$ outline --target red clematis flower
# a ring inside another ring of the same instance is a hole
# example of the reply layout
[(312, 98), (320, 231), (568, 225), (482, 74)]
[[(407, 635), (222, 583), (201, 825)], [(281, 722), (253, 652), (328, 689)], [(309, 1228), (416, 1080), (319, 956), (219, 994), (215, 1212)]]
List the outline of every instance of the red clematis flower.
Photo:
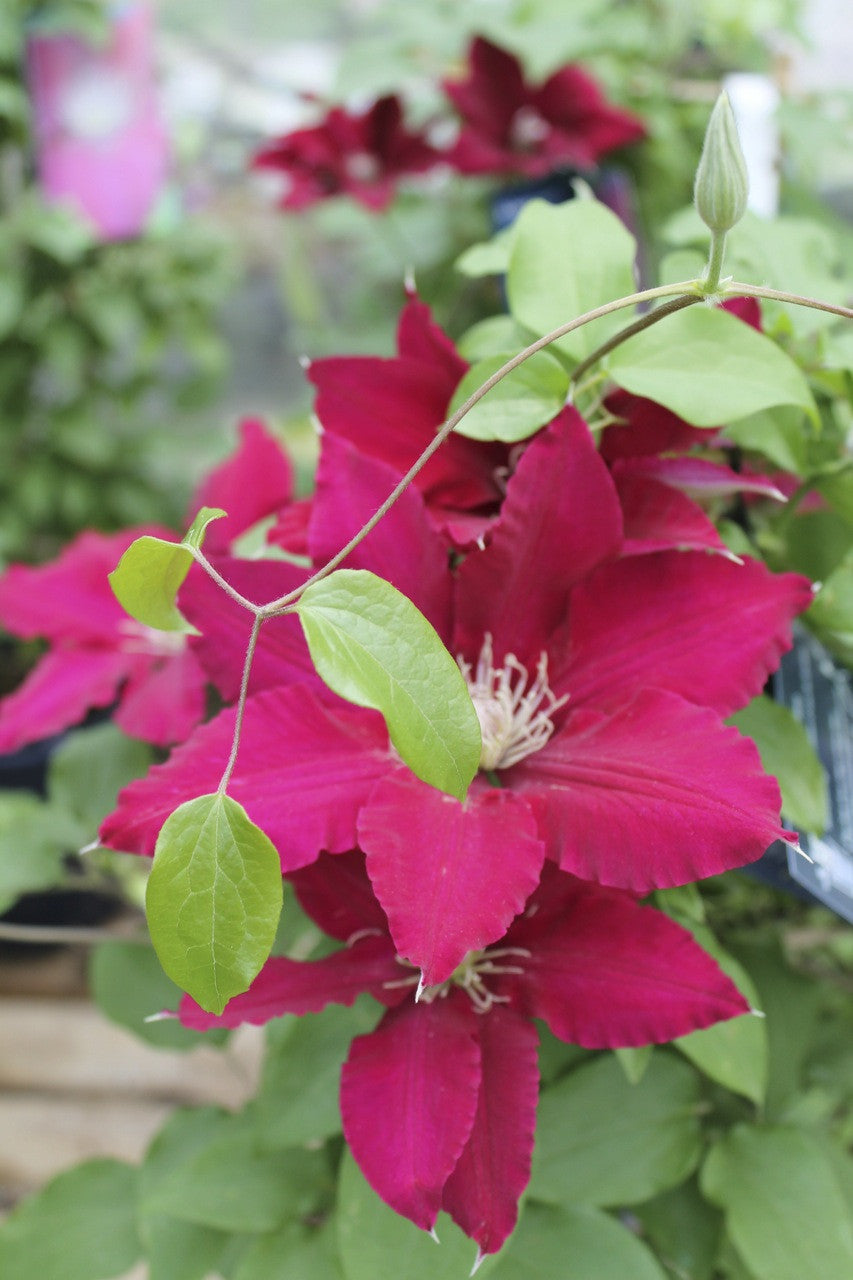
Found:
[[(172, 531), (146, 526), (107, 535), (89, 531), (76, 538), (53, 563), (39, 567), (11, 566), (0, 579), (0, 622), (16, 636), (46, 638), (51, 647), (20, 687), (0, 703), (0, 750), (9, 751), (77, 724), (89, 709), (107, 707), (117, 700), (114, 720), (126, 733), (162, 747), (184, 739), (204, 715), (207, 677), (183, 634), (156, 631), (129, 618), (113, 594), (107, 578), (131, 542), (146, 533), (173, 541)], [(192, 515), (203, 504), (228, 506), (229, 518), (212, 524), (208, 550), (219, 551), (257, 520), (276, 512), (288, 499), (292, 485), (292, 470), (278, 443), (256, 419), (241, 423), (241, 442), (237, 452), (202, 482), (190, 508)]]
[(444, 89), (462, 118), (462, 131), (448, 159), (460, 173), (472, 174), (516, 174), (536, 178), (561, 165), (585, 169), (594, 168), (600, 157), (617, 148), (640, 140), (646, 135), (643, 123), (635, 116), (608, 103), (595, 81), (577, 66), (564, 66), (538, 87), (526, 83), (519, 59), (480, 36), (473, 40), (469, 53), (470, 73), (466, 80), (444, 82)]
[(340, 107), (332, 107), (319, 124), (294, 131), (276, 140), (255, 155), (252, 167), (276, 170), (285, 175), (289, 184), (280, 202), (284, 209), (301, 210), (325, 199), (345, 193), (371, 210), (383, 210), (393, 198), (397, 178), (406, 174), (426, 172), (443, 159), (420, 134), (404, 127), (400, 100), (395, 94), (379, 98), (366, 112), (352, 113)]
[(748, 1005), (718, 967), (681, 927), (657, 910), (641, 906), (627, 893), (586, 883), (551, 866), (502, 939), (493, 946), (467, 954), (442, 984), (415, 992), (419, 976), (398, 954), (365, 872), (363, 856), (357, 851), (322, 859), (290, 877), (303, 908), (322, 929), (348, 946), (314, 963), (272, 958), (246, 993), (231, 1000), (220, 1017), (205, 1013), (187, 996), (180, 1005), (181, 1022), (196, 1029), (264, 1022), (280, 1014), (317, 1012), (331, 1002), (350, 1005), (361, 992), (369, 992), (388, 1008), (375, 1030), (354, 1040), (342, 1072), (340, 1099), (345, 1137), (367, 1180), (389, 1205), (424, 1229), (432, 1229), (439, 1210), (445, 1209), (486, 1254), (498, 1251), (516, 1223), (518, 1199), (529, 1179), (538, 1088), (537, 1031), (530, 1019), (541, 1018), (557, 1038), (590, 1048), (610, 1048), (664, 1041), (747, 1011)]
[[(638, 892), (694, 880), (754, 860), (780, 835), (778, 787), (763, 772), (754, 745), (720, 721), (759, 692), (790, 640), (790, 620), (812, 600), (808, 581), (795, 575), (774, 576), (756, 562), (739, 565), (701, 553), (664, 552), (620, 559), (621, 511), (611, 478), (578, 414), (568, 409), (532, 441), (515, 470), (489, 543), (451, 572), (443, 543), (428, 522), (420, 495), (412, 488), (355, 552), (349, 564), (373, 569), (410, 595), (460, 661), (483, 729), (481, 768), (463, 804), (417, 780), (392, 752), (382, 718), (294, 679), (284, 665), (277, 684), (273, 650), (250, 702), (230, 791), (278, 847), (285, 873), (315, 861), (320, 852), (363, 847), (373, 888), (387, 916), (397, 952), (421, 969), (426, 985), (445, 982), (466, 954), (499, 940), (537, 884), (546, 857), (580, 877)], [(170, 760), (127, 789), (101, 831), (106, 844), (150, 853), (163, 820), (179, 803), (215, 789), (230, 746), (234, 712), (228, 711), (197, 732)], [(387, 490), (388, 470), (339, 441), (320, 466), (311, 530), (315, 557), (338, 548), (375, 508), (375, 491)], [(218, 609), (209, 619), (218, 659), (240, 670), (244, 646)], [(183, 602), (195, 624), (204, 631), (211, 601)], [(271, 599), (277, 594), (278, 568), (267, 566)]]

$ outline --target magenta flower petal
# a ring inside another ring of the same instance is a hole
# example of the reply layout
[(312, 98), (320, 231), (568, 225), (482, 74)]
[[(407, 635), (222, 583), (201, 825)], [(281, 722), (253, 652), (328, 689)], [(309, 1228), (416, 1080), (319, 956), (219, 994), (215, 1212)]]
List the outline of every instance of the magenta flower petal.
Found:
[(206, 533), (205, 550), (207, 554), (226, 551), (238, 536), (262, 519), (275, 513), (291, 499), (293, 487), (293, 471), (281, 445), (259, 419), (247, 418), (240, 422), (240, 443), (235, 453), (207, 475), (197, 489), (190, 504), (189, 521), (202, 506), (223, 509), (227, 516), (211, 523)]
[[(451, 582), (446, 548), (428, 517), (421, 495), (413, 485), (401, 495), (394, 507), (393, 519), (384, 519), (347, 558), (347, 568), (366, 568), (386, 579), (413, 602), (442, 635), (449, 631)], [(363, 454), (343, 438), (327, 434), (323, 440), (309, 534), (309, 545), (314, 563), (323, 564), (336, 554), (378, 509), (392, 491), (399, 477), (389, 465)]]
[(763, 773), (755, 744), (721, 723), (716, 714), (663, 691), (647, 690), (611, 717), (582, 712), (573, 715), (543, 749), (514, 767), (508, 775), (511, 786), (522, 793), (536, 815), (549, 856), (566, 870), (587, 879), (641, 893), (706, 877), (756, 860), (775, 838), (793, 838), (779, 826), (780, 797), (776, 780)]
[(754, 494), (782, 500), (784, 496), (771, 478), (750, 472), (733, 471), (730, 467), (701, 458), (684, 456), (680, 457), (652, 457), (623, 460), (614, 464), (613, 473), (619, 487), (621, 477), (640, 476), (653, 478), (696, 499), (726, 497), (740, 493)]
[(606, 410), (620, 421), (606, 428), (601, 436), (600, 447), (602, 455), (609, 463), (621, 458), (655, 455), (666, 452), (683, 452), (695, 445), (706, 445), (713, 440), (714, 433), (691, 425), (655, 401), (637, 396), (621, 388), (609, 393), (604, 403)]
[(430, 787), (402, 768), (379, 783), (358, 818), (359, 844), (366, 850), (367, 867), (375, 892), (385, 912), (399, 954), (421, 970), (426, 987), (445, 981), (468, 952), (479, 949), (500, 938), (537, 883), (545, 852), (525, 801), (505, 790), (474, 786), (464, 804)]
[(185, 740), (205, 714), (207, 681), (194, 654), (186, 649), (174, 655), (148, 664), (129, 679), (122, 691), (120, 703), (114, 715), (115, 721), (124, 732), (158, 746), (165, 746)]
[(478, 1019), (478, 1037), (482, 1061), (482, 1078), (476, 1116), (470, 1137), (444, 1189), (443, 1207), (469, 1237), (475, 1240), (484, 1254), (498, 1251), (516, 1225), (519, 1198), (529, 1180), (535, 1131), (539, 1074), (537, 1052), (538, 1037), (534, 1026), (498, 1003)]
[(288, 875), (302, 909), (326, 934), (345, 942), (360, 931), (369, 930), (387, 934), (388, 928), (387, 920), (375, 896), (366, 871), (364, 855), (359, 849), (336, 855), (322, 854), (316, 862)]
[(589, 703), (609, 710), (625, 702), (634, 693), (649, 686), (668, 689), (729, 715), (757, 695), (791, 643), (791, 620), (812, 602), (809, 580), (794, 574), (773, 574), (753, 559), (739, 566), (720, 557), (691, 552), (663, 552), (624, 560), (599, 568), (572, 593), (570, 608), (571, 653), (567, 667), (561, 672), (560, 692), (570, 691), (573, 707)]
[(187, 994), (181, 999), (179, 1014), (182, 1025), (202, 1031), (215, 1027), (235, 1028), (245, 1023), (261, 1025), (276, 1017), (289, 1013), (299, 1015), (318, 1012), (331, 1003), (349, 1006), (364, 992), (369, 992), (384, 1003), (395, 1004), (410, 993), (386, 986), (399, 978), (401, 973), (390, 940), (386, 936), (361, 938), (348, 947), (319, 960), (306, 962), (280, 957), (269, 959), (246, 992), (230, 1000), (220, 1016), (206, 1012)]
[(621, 544), (622, 518), (618, 498), (607, 468), (598, 455), (587, 426), (574, 409), (568, 408), (533, 439), (521, 458), (509, 484), (505, 501), (486, 550), (469, 555), (458, 572), (457, 617), (454, 646), (469, 658), (475, 658), (487, 632), (492, 634), (494, 654), (499, 665), (510, 651), (523, 663), (535, 665), (550, 635), (564, 619), (569, 588), (603, 560), (618, 553)]
[(713, 550), (731, 557), (714, 524), (699, 506), (683, 493), (652, 477), (614, 469), (613, 475), (622, 508), (625, 527), (625, 540), (622, 550), (623, 555), (643, 554), (663, 550)]
[(116, 648), (57, 648), (45, 655), (19, 688), (0, 702), (0, 751), (11, 752), (25, 744), (61, 731), (81, 721), (90, 708), (109, 706), (116, 698), (120, 685), (133, 665), (133, 658)]
[(430, 1004), (407, 1003), (386, 1015), (377, 1030), (354, 1040), (342, 1073), (340, 1098), (345, 1138), (367, 1181), (386, 1203), (424, 1229), (432, 1229), (441, 1205), (443, 1187), (457, 1162), (473, 1126), (480, 1082), (480, 1052), (477, 1041), (477, 1017), (466, 998), (451, 996)]
[[(312, 862), (323, 849), (339, 853), (356, 846), (355, 818), (376, 780), (388, 772), (391, 763), (386, 728), (378, 713), (352, 707), (329, 695), (324, 698), (303, 685), (264, 691), (249, 700), (237, 764), (228, 793), (246, 809), (250, 819), (263, 829), (279, 850), (285, 872)], [(235, 711), (228, 710), (200, 729), (168, 759), (120, 793), (118, 806), (101, 827), (101, 840), (110, 847), (148, 854), (153, 853), (156, 837), (167, 816), (184, 801), (216, 790), (231, 747)]]
[(687, 931), (659, 911), (638, 905), (629, 895), (555, 873), (545, 879), (535, 899), (537, 911), (516, 921), (507, 938), (507, 945), (528, 950), (530, 957), (517, 962), (523, 973), (503, 979), (503, 990), (512, 992), (515, 1007), (528, 1016), (542, 1018), (558, 1038), (590, 1048), (615, 1048), (662, 1042), (748, 1011), (749, 1005), (712, 958), (697, 945)]

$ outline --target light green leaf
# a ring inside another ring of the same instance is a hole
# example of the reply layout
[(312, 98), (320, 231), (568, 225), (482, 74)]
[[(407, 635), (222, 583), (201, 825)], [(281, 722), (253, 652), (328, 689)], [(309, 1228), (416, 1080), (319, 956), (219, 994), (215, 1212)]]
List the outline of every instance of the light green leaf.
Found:
[(834, 1169), (815, 1138), (804, 1130), (777, 1128), (764, 1129), (743, 1125), (732, 1130), (710, 1153), (703, 1167), (701, 1181), (704, 1193), (723, 1209), (734, 1245), (758, 1280), (800, 1280), (807, 1275), (825, 1280), (845, 1280), (853, 1274), (853, 1220)]
[(827, 790), (825, 773), (805, 729), (788, 708), (762, 694), (728, 721), (756, 743), (764, 769), (778, 779), (782, 795), (782, 811), (795, 827), (819, 833), (824, 830), (827, 819)]
[(637, 1084), (642, 1078), (652, 1058), (654, 1046), (650, 1044), (638, 1047), (617, 1048), (614, 1052), (617, 1060), (625, 1075), (626, 1080), (631, 1084)]
[(79, 825), (59, 807), (49, 805), (31, 792), (5, 791), (0, 794), (0, 911), (9, 908), (21, 894), (49, 887), (61, 882), (64, 877), (64, 856), (82, 845), (86, 837)]
[(804, 475), (808, 468), (808, 440), (814, 434), (812, 426), (806, 420), (800, 408), (782, 405), (747, 416), (726, 425), (726, 437), (741, 448), (759, 452), (784, 470), (790, 471), (796, 475)]
[(151, 763), (152, 751), (148, 745), (125, 735), (112, 722), (86, 728), (69, 734), (52, 753), (48, 768), (48, 792), (51, 802), (62, 806), (82, 823), (89, 825), (93, 834), (104, 817), (114, 807), (119, 790), (133, 780), (145, 773)]
[[(398, 1215), (380, 1199), (365, 1180), (350, 1153), (345, 1150), (339, 1173), (337, 1221), (338, 1244), (345, 1280), (377, 1280), (381, 1277), (396, 1280), (449, 1280), (469, 1276), (478, 1248), (445, 1214), (439, 1214), (435, 1229), (440, 1244), (405, 1218)], [(477, 1274), (482, 1277), (490, 1274), (494, 1265), (492, 1258), (486, 1260)]]
[(698, 1111), (700, 1081), (693, 1070), (668, 1053), (656, 1052), (640, 1082), (630, 1085), (614, 1055), (607, 1055), (581, 1067), (542, 1093), (530, 1191), (532, 1197), (554, 1204), (572, 1203), (605, 1207), (639, 1202), (682, 1180), (696, 1164), (702, 1151)]
[(505, 314), (499, 314), (479, 321), (470, 327), (457, 342), (457, 350), (464, 359), (472, 363), (490, 356), (499, 355), (504, 352), (516, 353), (534, 340), (535, 336), (519, 326), (511, 317)]
[[(545, 351), (540, 351), (508, 374), (479, 401), (470, 410), (455, 429), (458, 434), (478, 440), (512, 443), (524, 440), (554, 418), (565, 404), (569, 380), (567, 373), (559, 361)], [(455, 412), (480, 386), (510, 358), (510, 352), (487, 357), (475, 364), (464, 376), (455, 391), (448, 409), (448, 416)]]
[(497, 1265), (492, 1273), (495, 1280), (575, 1280), (666, 1280), (666, 1275), (646, 1246), (610, 1216), (595, 1209), (563, 1206), (555, 1207), (530, 1203), (524, 1208), (519, 1226), (497, 1258)]
[(824, 581), (805, 617), (810, 626), (827, 646), (848, 665), (853, 665), (853, 554), (850, 554)]
[(108, 577), (113, 591), (128, 614), (142, 624), (161, 630), (198, 634), (182, 615), (175, 604), (177, 594), (189, 571), (193, 558), (190, 548), (200, 549), (208, 523), (226, 514), (218, 509), (202, 508), (181, 543), (172, 543), (150, 535), (144, 535), (134, 541), (122, 556), (117, 567)]
[(233, 1275), (233, 1280), (344, 1280), (338, 1256), (333, 1226), (330, 1222), (319, 1229), (289, 1222), (277, 1231), (259, 1236), (250, 1247)]
[(462, 274), (472, 278), (505, 274), (508, 269), (511, 251), (516, 229), (514, 225), (499, 232), (488, 241), (473, 245), (463, 252), (455, 263), (456, 269)]
[[(518, 218), (507, 277), (507, 292), (510, 311), (515, 319), (540, 336), (601, 305), (631, 294), (635, 289), (633, 270), (636, 243), (621, 221), (608, 208), (594, 200), (578, 199), (555, 206), (536, 199), (525, 206)], [(556, 347), (578, 361), (633, 318), (628, 310), (599, 319), (558, 340)]]
[(151, 938), (166, 974), (208, 1011), (219, 1015), (230, 998), (246, 990), (269, 955), (283, 902), (279, 854), (267, 836), (249, 820), (243, 808), (229, 797), (214, 793), (185, 803), (169, 816), (159, 835), (146, 894), (146, 907)]
[(808, 384), (798, 366), (772, 341), (731, 314), (718, 308), (696, 305), (676, 313), (629, 339), (604, 359), (607, 371), (618, 385), (635, 394), (656, 400), (692, 424), (703, 427), (718, 426), (783, 404), (802, 408), (817, 422), (817, 412)]
[(130, 1270), (143, 1251), (136, 1232), (135, 1209), (137, 1170), (112, 1158), (88, 1161), (58, 1176), (38, 1194), (20, 1204), (0, 1227), (0, 1275), (11, 1280), (107, 1280)]
[(304, 591), (297, 608), (314, 665), (322, 679), (336, 693), (356, 705), (373, 708), (383, 713), (392, 743), (410, 769), (425, 782), (462, 800), (478, 767), (481, 748), (479, 723), (462, 674), (430, 624), (408, 599), (384, 580), (365, 570), (339, 570)]

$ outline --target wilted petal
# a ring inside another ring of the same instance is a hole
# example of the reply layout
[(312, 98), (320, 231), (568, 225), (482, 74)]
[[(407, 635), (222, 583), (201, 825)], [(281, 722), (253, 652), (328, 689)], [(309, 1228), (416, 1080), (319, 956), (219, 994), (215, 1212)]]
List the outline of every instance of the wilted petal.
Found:
[(120, 650), (107, 648), (59, 648), (47, 652), (20, 687), (0, 702), (0, 751), (12, 752), (23, 745), (61, 731), (81, 721), (89, 709), (108, 706), (115, 700), (121, 683), (133, 665), (133, 659)]
[(519, 919), (508, 935), (507, 944), (529, 950), (529, 958), (518, 962), (523, 974), (503, 979), (503, 990), (512, 992), (515, 1006), (529, 1017), (541, 1017), (558, 1038), (589, 1048), (615, 1048), (662, 1042), (748, 1011), (748, 1005), (735, 986), (684, 929), (658, 910), (640, 906), (628, 894), (587, 883), (555, 872), (545, 878), (534, 900), (539, 909)]
[(622, 533), (622, 518), (616, 491), (586, 425), (574, 409), (567, 408), (528, 445), (509, 483), (505, 500), (485, 551), (470, 554), (459, 570), (454, 648), (472, 660), (479, 653), (485, 633), (491, 633), (497, 666), (502, 664), (505, 654), (512, 652), (523, 663), (535, 663), (553, 631), (564, 619), (568, 590), (596, 565), (619, 551)]
[(395, 960), (393, 947), (387, 937), (370, 937), (357, 940), (352, 945), (317, 961), (298, 961), (283, 957), (270, 958), (246, 992), (229, 1000), (221, 1016), (206, 1012), (188, 994), (182, 998), (179, 1009), (180, 1020), (185, 1026), (202, 1031), (215, 1027), (235, 1028), (245, 1023), (261, 1025), (283, 1014), (301, 1015), (318, 1012), (331, 1003), (350, 1006), (361, 993), (369, 992), (385, 1003), (395, 1004), (406, 995), (393, 987), (389, 993), (387, 984), (399, 978), (401, 971)]
[[(389, 770), (387, 732), (379, 714), (350, 706), (329, 695), (322, 699), (304, 685), (266, 691), (249, 700), (235, 769), (228, 791), (278, 848), (284, 872), (312, 862), (322, 849), (340, 853), (356, 846), (355, 818), (376, 780)], [(167, 816), (183, 802), (216, 790), (231, 748), (235, 711), (225, 711), (198, 731), (168, 759), (122, 791), (117, 808), (101, 828), (101, 840), (110, 847), (151, 854), (159, 831)]]
[(539, 1075), (537, 1052), (538, 1036), (534, 1026), (499, 1003), (478, 1019), (478, 1034), (482, 1063), (482, 1080), (473, 1130), (456, 1166), (444, 1188), (443, 1206), (465, 1233), (475, 1240), (484, 1254), (496, 1252), (516, 1226), (519, 1197), (529, 1181), (535, 1130)]
[(653, 690), (642, 693), (610, 718), (582, 712), (572, 716), (543, 749), (507, 772), (508, 784), (522, 792), (536, 816), (549, 856), (566, 870), (587, 879), (644, 893), (719, 873), (757, 859), (776, 838), (793, 838), (779, 826), (780, 797), (776, 780), (763, 773), (755, 744), (721, 722), (712, 711), (687, 703), (678, 696)]
[(459, 1158), (474, 1123), (480, 1080), (480, 1053), (477, 1041), (477, 1017), (466, 998), (452, 995), (429, 1004), (407, 1003), (386, 1015), (377, 1030), (354, 1040), (341, 1077), (341, 1108), (345, 1138), (367, 1181), (386, 1203), (423, 1229), (432, 1229), (441, 1205), (443, 1187)]
[(621, 705), (637, 691), (650, 687), (668, 689), (728, 716), (756, 696), (791, 645), (791, 620), (813, 601), (809, 580), (791, 573), (775, 575), (751, 558), (740, 564), (697, 552), (662, 552), (632, 557), (601, 567), (575, 589), (570, 602), (570, 655), (554, 691), (570, 693), (573, 707), (586, 704), (611, 709)]
[(301, 907), (324, 932), (335, 938), (345, 941), (361, 930), (374, 930), (384, 934), (388, 932), (387, 920), (376, 898), (365, 868), (364, 855), (359, 849), (336, 855), (322, 854), (316, 862), (288, 875), (288, 880), (293, 886)]
[(282, 446), (259, 419), (247, 418), (240, 422), (240, 442), (236, 451), (202, 480), (190, 504), (189, 519), (203, 506), (223, 509), (227, 516), (211, 523), (206, 532), (205, 549), (207, 554), (225, 551), (240, 534), (262, 519), (275, 513), (289, 501), (293, 486), (293, 472)]
[(419, 781), (407, 770), (400, 770), (378, 783), (358, 820), (359, 843), (366, 853), (368, 873), (387, 917), (399, 954), (421, 969), (426, 987), (445, 981), (468, 952), (479, 949), (501, 937), (536, 885), (545, 853), (533, 818), (523, 799), (505, 790), (474, 786), (463, 803)]

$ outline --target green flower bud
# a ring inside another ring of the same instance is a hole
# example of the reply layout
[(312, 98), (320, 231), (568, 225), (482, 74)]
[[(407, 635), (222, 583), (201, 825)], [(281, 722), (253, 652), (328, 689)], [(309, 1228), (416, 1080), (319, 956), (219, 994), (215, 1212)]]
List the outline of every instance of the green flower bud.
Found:
[(727, 94), (723, 91), (717, 100), (710, 118), (695, 179), (694, 198), (697, 210), (704, 223), (715, 233), (726, 233), (742, 218), (747, 206), (748, 188), (748, 176), (733, 114)]

